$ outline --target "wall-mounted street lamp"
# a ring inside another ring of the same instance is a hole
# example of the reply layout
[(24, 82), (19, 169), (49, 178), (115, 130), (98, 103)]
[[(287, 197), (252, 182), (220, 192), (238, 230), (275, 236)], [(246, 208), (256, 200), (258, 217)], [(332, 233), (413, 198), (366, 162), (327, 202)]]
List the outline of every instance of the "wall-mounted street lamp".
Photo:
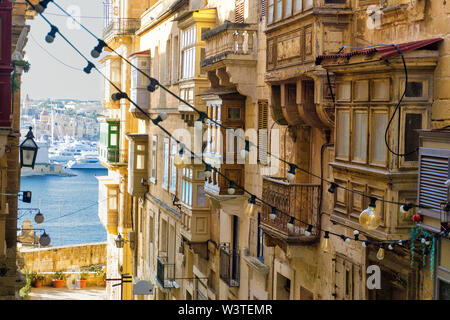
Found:
[(124, 247), (125, 240), (121, 235), (120, 233), (117, 238), (115, 240), (116, 247), (120, 249)]
[(134, 244), (134, 235), (132, 231), (131, 232), (130, 230), (129, 235), (130, 240), (126, 240), (122, 237), (120, 233), (119, 234), (115, 240), (116, 247), (120, 249), (124, 247), (125, 242), (129, 242), (130, 244), (130, 248), (132, 248), (133, 250)]
[(21, 143), (19, 147), (20, 149), (20, 162), (21, 168), (24, 167), (30, 167), (34, 170), (34, 167), (37, 155), (37, 152), (39, 148), (35, 141), (34, 140), (34, 136), (32, 132), (32, 127), (29, 127), (29, 131), (26, 136), (26, 139)]

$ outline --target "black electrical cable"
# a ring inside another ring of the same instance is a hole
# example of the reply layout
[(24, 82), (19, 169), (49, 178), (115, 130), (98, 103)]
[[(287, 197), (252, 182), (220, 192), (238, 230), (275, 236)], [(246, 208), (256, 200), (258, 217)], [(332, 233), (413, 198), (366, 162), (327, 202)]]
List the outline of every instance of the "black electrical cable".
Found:
[[(388, 132), (394, 118), (398, 110), (399, 111), (400, 109), (399, 116), (400, 118), (401, 114), (401, 105), (404, 98), (407, 92), (408, 88), (408, 72), (405, 59), (403, 53), (399, 47), (398, 45), (393, 44), (393, 45), (398, 51), (401, 56), (404, 68), (405, 80), (405, 86), (404, 91), (399, 101), (396, 106), (392, 115), (389, 121), (385, 131), (385, 143), (388, 150), (388, 151), (396, 156), (401, 157), (405, 157), (412, 154), (416, 153), (419, 149), (418, 146), (415, 150), (408, 152), (402, 153), (398, 153), (392, 150), (389, 145), (388, 138)], [(398, 141), (398, 145), (400, 145), (400, 141)], [(405, 145), (405, 150), (406, 148), (406, 143)]]

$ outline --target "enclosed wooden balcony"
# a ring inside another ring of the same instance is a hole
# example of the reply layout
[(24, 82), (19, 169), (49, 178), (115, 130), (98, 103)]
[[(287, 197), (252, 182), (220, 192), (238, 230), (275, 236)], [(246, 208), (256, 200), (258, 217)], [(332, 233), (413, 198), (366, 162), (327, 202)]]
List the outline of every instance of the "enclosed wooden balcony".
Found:
[[(321, 192), (320, 184), (291, 183), (281, 178), (263, 177), (263, 191), (262, 198), (273, 206), (287, 214), (277, 211), (275, 219), (270, 219), (271, 207), (267, 205), (262, 205), (261, 222), (261, 227), (265, 233), (273, 238), (278, 239), (290, 244), (304, 244), (313, 242), (319, 239), (319, 234), (316, 227), (319, 226), (320, 220), (319, 206), (320, 202)], [(290, 216), (295, 217), (294, 228), (290, 231), (287, 225), (290, 219)], [(313, 227), (310, 235), (304, 235), (308, 225), (312, 225)]]

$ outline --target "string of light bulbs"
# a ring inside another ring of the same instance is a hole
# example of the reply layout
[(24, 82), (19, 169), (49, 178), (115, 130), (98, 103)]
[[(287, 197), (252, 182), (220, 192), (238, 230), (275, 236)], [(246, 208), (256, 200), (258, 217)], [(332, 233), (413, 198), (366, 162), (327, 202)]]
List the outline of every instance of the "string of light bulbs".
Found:
[[(359, 231), (354, 229), (354, 239), (326, 230), (319, 228), (292, 216), (289, 214), (273, 206), (250, 192), (243, 187), (238, 185), (232, 180), (215, 168), (184, 146), (182, 142), (177, 139), (159, 123), (167, 119), (167, 114), (161, 113), (157, 118), (153, 119), (124, 92), (107, 77), (68, 40), (52, 23), (39, 12), (46, 22), (51, 26), (51, 30), (46, 38), (49, 37), (49, 43), (53, 42), (56, 33), (59, 33), (64, 40), (79, 54), (88, 62), (88, 66), (82, 71), (89, 73), (93, 68), (102, 75), (118, 92), (112, 95), (112, 99), (116, 101), (122, 99), (126, 99), (145, 115), (157, 126), (181, 146), (178, 156), (182, 156), (185, 149), (195, 157), (199, 158), (205, 166), (205, 176), (208, 177), (213, 170), (229, 182), (229, 186), (228, 190), (229, 194), (234, 194), (236, 186), (237, 187), (250, 195), (249, 206), (256, 204), (256, 200), (271, 207), (272, 211), (270, 215), (270, 219), (275, 219), (277, 211), (289, 217), (288, 229), (292, 229), (294, 225), (294, 219), (307, 226), (305, 235), (310, 234), (314, 227), (320, 232), (324, 232), (324, 247), (328, 248), (328, 241), (330, 234), (339, 237), (346, 242), (352, 240), (362, 242), (362, 246), (365, 247), (370, 244), (380, 244), (379, 253), (383, 252), (384, 257), (384, 248), (386, 244), (390, 250), (396, 245), (402, 245), (410, 240), (386, 241), (377, 241), (363, 240), (359, 239)], [(306, 170), (302, 169), (297, 166), (282, 159), (278, 159), (291, 165), (294, 170), (290, 173), (295, 175), (295, 169), (299, 169), (311, 174)], [(156, 86), (164, 87), (156, 80), (147, 75), (151, 80), (151, 84), (156, 91)], [(375, 205), (377, 200), (394, 203), (395, 202), (378, 199), (365, 195), (371, 199), (371, 204)], [(248, 155), (251, 142), (246, 140), (246, 147), (244, 154)], [(200, 113), (202, 122), (209, 117), (203, 112)], [(332, 182), (322, 179), (332, 184), (332, 187), (342, 187)], [(183, 102), (183, 100), (167, 89), (166, 90)], [(26, 0), (34, 9), (36, 7), (27, 0)], [(40, 2), (49, 2), (53, 0), (44, 0)], [(435, 238), (443, 233), (438, 234), (434, 234)], [(404, 206), (409, 206), (412, 204), (401, 204)], [(368, 212), (371, 207), (369, 205)], [(421, 239), (426, 242), (426, 239)]]
[[(105, 47), (118, 56), (124, 61), (151, 81), (148, 87), (149, 92), (154, 92), (158, 86), (198, 113), (199, 117), (198, 121), (204, 122), (206, 119), (226, 130), (228, 128), (221, 123), (210, 117), (204, 112), (198, 109), (180, 97), (175, 94), (156, 79), (152, 77), (135, 65), (112, 48), (85, 26), (77, 19), (64, 9), (54, 0), (42, 0), (40, 3), (40, 9), (39, 13), (43, 13), (49, 2), (53, 2), (53, 4), (67, 16), (71, 18), (93, 37), (98, 41), (98, 45), (91, 51), (91, 57), (98, 58)], [(370, 199), (370, 203), (373, 204), (377, 201), (393, 204), (401, 206), (401, 212), (405, 213), (414, 207), (431, 209), (428, 206), (418, 205), (411, 203), (404, 203), (396, 201), (381, 199), (366, 194), (357, 190), (351, 189), (319, 176), (290, 162), (283, 159), (267, 150), (263, 150), (271, 157), (289, 166), (286, 177), (291, 182), (295, 179), (296, 169), (330, 184), (329, 192), (333, 193), (336, 188), (340, 188), (347, 191)], [(248, 154), (251, 147), (255, 147), (258, 152), (262, 152), (261, 147), (238, 135), (234, 136), (245, 141), (245, 146), (241, 153)], [(387, 143), (386, 145), (390, 152), (399, 155), (392, 151)], [(334, 95), (329, 84), (332, 96), (334, 102)], [(401, 103), (401, 99), (396, 108), (397, 111)], [(328, 72), (327, 74), (328, 82), (330, 82)], [(399, 46), (393, 45), (399, 50)], [(408, 72), (405, 70), (406, 78)], [(142, 112), (145, 113), (142, 109), (138, 109)], [(404, 66), (406, 70), (405, 61)], [(400, 50), (403, 59), (403, 55)]]

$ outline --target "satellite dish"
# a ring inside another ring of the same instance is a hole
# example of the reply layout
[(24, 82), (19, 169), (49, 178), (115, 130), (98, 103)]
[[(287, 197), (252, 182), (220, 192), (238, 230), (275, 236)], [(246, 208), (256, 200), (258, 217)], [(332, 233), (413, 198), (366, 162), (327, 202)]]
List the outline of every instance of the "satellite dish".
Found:
[(133, 285), (133, 295), (149, 295), (153, 294), (154, 285), (151, 283), (149, 282), (151, 281), (140, 280)]

